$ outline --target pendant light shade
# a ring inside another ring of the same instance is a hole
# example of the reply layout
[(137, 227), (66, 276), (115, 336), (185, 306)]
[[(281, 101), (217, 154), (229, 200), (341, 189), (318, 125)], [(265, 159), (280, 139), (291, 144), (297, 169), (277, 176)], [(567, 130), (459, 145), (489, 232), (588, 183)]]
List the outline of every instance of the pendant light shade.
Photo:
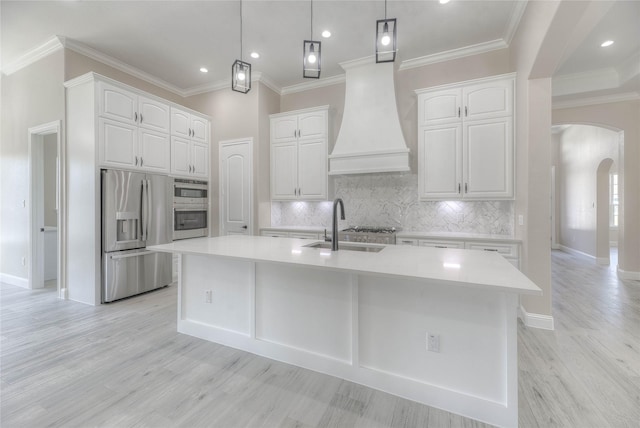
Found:
[(313, 0), (311, 0), (311, 23), (310, 40), (304, 40), (303, 45), (303, 78), (312, 78), (319, 79), (321, 71), (321, 42), (313, 40)]
[(232, 66), (232, 90), (246, 94), (251, 90), (251, 64), (242, 61), (242, 0), (240, 0), (240, 58), (235, 61)]
[(232, 66), (232, 90), (239, 92), (246, 93), (251, 89), (251, 64), (248, 63), (241, 60), (236, 60)]
[(304, 40), (303, 51), (303, 78), (314, 78), (318, 79), (320, 77), (321, 69), (321, 41)]
[(387, 19), (386, 0), (385, 1), (385, 19), (376, 21), (376, 63), (389, 62), (394, 62), (396, 57), (397, 45), (396, 20), (395, 18), (391, 19)]

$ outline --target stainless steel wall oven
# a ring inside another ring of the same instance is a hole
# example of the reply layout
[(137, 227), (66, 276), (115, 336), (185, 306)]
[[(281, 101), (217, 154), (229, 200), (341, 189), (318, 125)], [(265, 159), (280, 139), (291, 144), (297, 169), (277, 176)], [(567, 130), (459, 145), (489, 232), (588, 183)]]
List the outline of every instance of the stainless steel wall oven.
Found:
[(177, 240), (191, 238), (208, 236), (208, 183), (204, 181), (174, 178), (173, 201), (173, 240)]

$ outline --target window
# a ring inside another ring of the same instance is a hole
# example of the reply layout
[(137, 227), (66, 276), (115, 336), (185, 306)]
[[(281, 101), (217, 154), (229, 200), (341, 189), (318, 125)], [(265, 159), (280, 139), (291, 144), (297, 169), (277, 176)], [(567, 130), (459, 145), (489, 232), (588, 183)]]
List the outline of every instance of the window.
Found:
[(619, 191), (618, 180), (618, 174), (610, 174), (610, 227), (618, 227), (619, 217), (619, 196), (618, 189)]

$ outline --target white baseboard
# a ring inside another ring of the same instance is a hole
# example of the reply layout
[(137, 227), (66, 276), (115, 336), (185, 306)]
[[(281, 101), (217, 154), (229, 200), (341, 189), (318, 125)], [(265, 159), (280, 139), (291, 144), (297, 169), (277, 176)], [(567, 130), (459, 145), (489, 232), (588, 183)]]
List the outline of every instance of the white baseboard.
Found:
[(560, 245), (560, 249), (565, 252), (576, 255), (580, 255), (591, 259), (596, 260), (596, 257), (592, 255), (588, 254), (572, 248), (564, 246), (565, 245)]
[(28, 279), (26, 278), (18, 277), (13, 275), (2, 273), (0, 273), (0, 282), (28, 289)]
[(608, 265), (610, 264), (610, 260), (609, 257), (597, 257), (596, 260), (597, 264), (600, 265)]
[(626, 271), (623, 270), (618, 267), (617, 271), (618, 275), (619, 278), (625, 280), (636, 280), (640, 281), (640, 272)]
[(549, 330), (554, 330), (554, 320), (552, 316), (532, 313), (527, 312), (521, 304), (519, 307), (519, 317), (527, 327)]
[(551, 249), (556, 250), (562, 249), (560, 248), (562, 247), (558, 244), (552, 244)]

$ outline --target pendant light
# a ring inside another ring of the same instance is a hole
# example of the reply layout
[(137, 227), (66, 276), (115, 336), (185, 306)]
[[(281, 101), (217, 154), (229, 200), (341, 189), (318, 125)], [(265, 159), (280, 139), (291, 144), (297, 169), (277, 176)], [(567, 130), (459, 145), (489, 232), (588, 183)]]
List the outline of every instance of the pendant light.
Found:
[(321, 70), (321, 41), (313, 41), (313, 0), (311, 0), (311, 25), (310, 40), (304, 40), (303, 45), (303, 78), (312, 78), (319, 79)]
[(385, 0), (385, 20), (376, 20), (376, 63), (389, 62), (394, 62), (395, 60), (397, 47), (396, 26), (396, 19), (387, 19), (387, 1)]
[(232, 90), (246, 94), (251, 90), (251, 64), (242, 61), (242, 0), (240, 0), (240, 58), (235, 61), (232, 66)]

